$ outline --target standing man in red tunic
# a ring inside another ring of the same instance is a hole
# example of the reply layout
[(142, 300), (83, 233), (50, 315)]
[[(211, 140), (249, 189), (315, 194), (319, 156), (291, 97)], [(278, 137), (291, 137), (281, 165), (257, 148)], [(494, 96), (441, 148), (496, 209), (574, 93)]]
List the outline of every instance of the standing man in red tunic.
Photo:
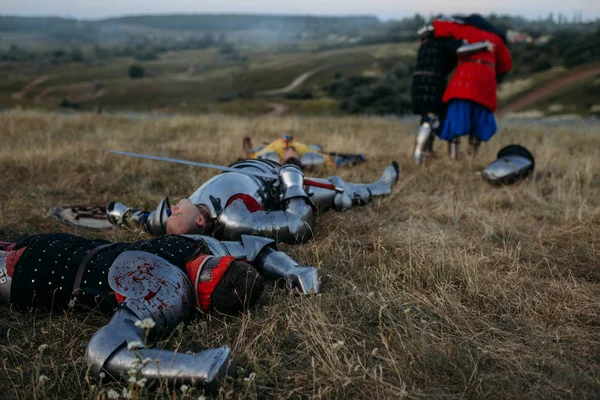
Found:
[(437, 17), (426, 29), (430, 37), (459, 39), (471, 43), (486, 41), (490, 43), (489, 50), (459, 57), (457, 67), (445, 91), (443, 100), (448, 106), (445, 122), (439, 137), (449, 142), (449, 154), (451, 158), (458, 158), (458, 150), (461, 136), (468, 135), (472, 154), (475, 155), (482, 141), (488, 141), (495, 133), (497, 129), (493, 113), (497, 106), (497, 84), (512, 67), (512, 58), (506, 45), (504, 35), (488, 21), (477, 14), (464, 18)]

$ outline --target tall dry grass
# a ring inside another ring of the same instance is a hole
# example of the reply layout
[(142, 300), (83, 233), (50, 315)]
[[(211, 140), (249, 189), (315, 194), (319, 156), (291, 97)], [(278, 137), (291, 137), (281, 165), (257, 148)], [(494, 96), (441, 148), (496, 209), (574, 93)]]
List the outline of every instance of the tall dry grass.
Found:
[[(223, 389), (218, 397), (253, 398), (478, 398), (597, 398), (600, 394), (600, 131), (598, 126), (551, 127), (502, 123), (505, 128), (484, 147), (477, 159), (452, 162), (442, 157), (424, 169), (412, 166), (410, 156), (416, 126), (384, 119), (362, 118), (244, 118), (220, 116), (184, 117), (135, 121), (115, 116), (89, 115), (66, 116), (32, 112), (0, 113), (0, 239), (12, 239), (20, 234), (59, 231), (118, 240), (140, 239), (140, 233), (117, 231), (99, 234), (64, 227), (46, 216), (49, 206), (81, 203), (104, 203), (116, 199), (143, 207), (153, 207), (163, 196), (186, 197), (215, 171), (107, 155), (107, 149), (127, 150), (224, 164), (240, 156), (242, 138), (248, 134), (257, 141), (289, 134), (332, 150), (367, 153), (369, 160), (365, 166), (335, 172), (352, 181), (372, 181), (393, 158), (401, 163), (402, 176), (393, 194), (368, 206), (345, 213), (327, 212), (320, 217), (316, 240), (301, 246), (281, 246), (302, 263), (322, 268), (324, 292), (316, 297), (296, 297), (279, 288), (268, 289), (258, 307), (240, 318), (198, 319), (177, 331), (162, 345), (188, 352), (227, 343), (242, 367), (240, 381)], [(109, 389), (120, 391), (124, 383), (101, 383), (88, 377), (83, 357), (88, 337), (108, 319), (94, 311), (40, 312), (18, 313), (3, 305), (0, 320), (1, 389), (3, 398), (105, 398)], [(536, 173), (530, 180), (515, 187), (491, 188), (477, 175), (501, 146), (515, 142), (532, 149), (537, 159)], [(154, 387), (143, 396), (182, 397), (178, 388)], [(191, 398), (202, 394), (197, 390), (185, 395)], [(40, 374), (50, 378), (41, 384)]]

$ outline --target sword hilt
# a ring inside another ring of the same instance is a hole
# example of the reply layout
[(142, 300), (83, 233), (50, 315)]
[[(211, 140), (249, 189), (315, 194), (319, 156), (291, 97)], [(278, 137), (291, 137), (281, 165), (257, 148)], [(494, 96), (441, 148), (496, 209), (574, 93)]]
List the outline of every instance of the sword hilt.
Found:
[(304, 179), (304, 184), (308, 186), (310, 186), (322, 188), (332, 190), (338, 193), (343, 193), (345, 189), (336, 186), (332, 184), (330, 184), (314, 181), (310, 179)]

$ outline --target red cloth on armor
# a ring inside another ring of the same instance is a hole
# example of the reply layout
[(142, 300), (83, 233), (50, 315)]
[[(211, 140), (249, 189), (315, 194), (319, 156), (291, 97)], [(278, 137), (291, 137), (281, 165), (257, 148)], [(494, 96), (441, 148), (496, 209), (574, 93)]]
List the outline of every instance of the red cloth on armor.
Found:
[(450, 21), (437, 20), (433, 22), (435, 37), (451, 37), (457, 39), (463, 39), (470, 43), (480, 42), (486, 40), (494, 44), (494, 52), (484, 51), (468, 56), (459, 58), (457, 67), (448, 84), (443, 99), (444, 103), (454, 99), (464, 99), (473, 101), (484, 106), (494, 112), (497, 107), (497, 92), (496, 75), (508, 72), (512, 67), (512, 60), (509, 50), (501, 38), (496, 34), (479, 29), (469, 25)]
[[(13, 277), (15, 267), (18, 261), (21, 256), (25, 251), (28, 247), (24, 247), (18, 250), (12, 250), (15, 245), (11, 243), (6, 246), (2, 247), (3, 251), (7, 251), (6, 258), (6, 270), (9, 277)], [(0, 242), (1, 245), (8, 244), (5, 242)]]
[[(198, 282), (198, 285), (194, 289), (197, 293), (198, 305), (203, 312), (208, 313), (210, 310), (212, 293), (231, 264), (236, 259), (232, 256), (224, 256), (226, 257), (221, 257), (217, 266), (213, 268), (211, 281), (207, 282)], [(202, 255), (186, 263), (186, 269), (193, 284), (196, 282), (197, 276), (201, 271), (200, 268), (209, 255)]]
[(263, 210), (263, 209), (259, 203), (252, 197), (246, 194), (244, 194), (240, 193), (233, 196), (227, 201), (226, 207), (230, 205), (233, 202), (238, 199), (241, 199), (244, 204), (248, 210), (252, 213)]

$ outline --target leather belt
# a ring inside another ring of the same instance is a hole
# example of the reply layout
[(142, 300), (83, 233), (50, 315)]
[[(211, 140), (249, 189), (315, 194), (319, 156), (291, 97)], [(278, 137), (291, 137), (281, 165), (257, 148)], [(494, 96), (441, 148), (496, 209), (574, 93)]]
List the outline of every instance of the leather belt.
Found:
[(460, 65), (467, 62), (473, 63), (490, 66), (490, 67), (495, 69), (495, 63), (483, 60), (477, 59), (466, 59), (468, 60), (463, 60), (459, 61), (458, 65)]
[(81, 262), (78, 268), (73, 287), (72, 294), (79, 290), (84, 272), (86, 266), (91, 259), (102, 250), (113, 246), (118, 243), (107, 243), (109, 244), (102, 245), (94, 248), (88, 252)]
[(445, 76), (436, 73), (425, 71), (416, 71), (412, 74), (415, 75), (424, 75), (431, 76), (442, 77), (442, 78)]

